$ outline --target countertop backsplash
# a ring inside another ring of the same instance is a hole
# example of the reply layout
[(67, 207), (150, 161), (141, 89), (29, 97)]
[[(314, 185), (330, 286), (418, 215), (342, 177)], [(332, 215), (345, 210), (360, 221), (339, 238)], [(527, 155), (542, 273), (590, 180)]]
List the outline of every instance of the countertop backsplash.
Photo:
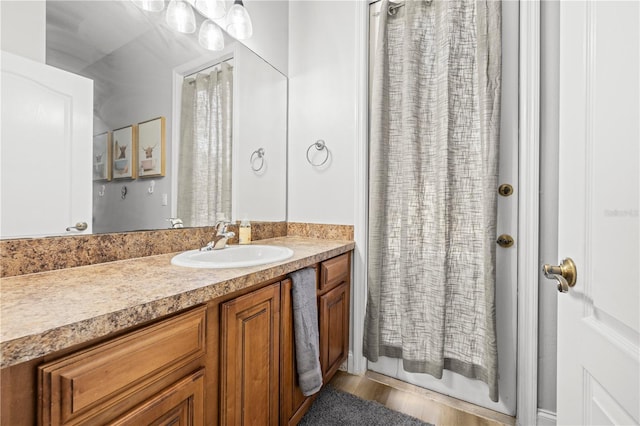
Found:
[[(213, 227), (187, 228), (128, 232), (120, 233), (0, 240), (0, 277), (9, 277), (68, 268), (177, 252), (194, 249), (206, 245), (212, 238), (215, 231)], [(353, 225), (337, 225), (279, 222), (252, 222), (252, 241), (287, 236), (297, 236), (337, 240), (353, 240)], [(233, 224), (228, 229), (236, 233), (236, 237), (230, 240), (230, 244), (237, 244), (238, 224)]]

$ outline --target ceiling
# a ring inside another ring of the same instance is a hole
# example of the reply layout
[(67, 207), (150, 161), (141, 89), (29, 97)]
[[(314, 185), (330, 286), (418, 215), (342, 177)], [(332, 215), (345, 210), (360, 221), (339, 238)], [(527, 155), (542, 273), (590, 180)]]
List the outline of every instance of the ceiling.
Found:
[(90, 65), (98, 61), (153, 29), (157, 25), (152, 16), (148, 16), (129, 1), (47, 1), (46, 55), (48, 64), (65, 69), (69, 71), (79, 73)]
[[(198, 44), (197, 34), (181, 34), (170, 29), (164, 19), (164, 13), (144, 12), (131, 1), (61, 0), (47, 0), (46, 13), (47, 24), (46, 33), (46, 64), (92, 79), (94, 86), (94, 115), (101, 118), (103, 109), (121, 100), (122, 92), (132, 97), (145, 95), (140, 91), (160, 87), (171, 89), (165, 82), (173, 69), (191, 62), (195, 59), (220, 55), (204, 49)], [(229, 46), (235, 40), (225, 34), (225, 45)], [(196, 13), (197, 21), (202, 21), (202, 17)]]
[[(99, 0), (72, 1), (47, 0), (46, 59), (47, 64), (80, 74), (94, 64), (121, 51), (136, 51), (158, 56), (169, 66), (176, 66), (200, 55), (212, 54), (198, 45), (197, 34), (181, 34), (170, 29), (164, 19), (164, 12), (145, 12), (130, 1)], [(225, 46), (235, 41), (225, 33)], [(196, 12), (197, 25), (204, 19)]]

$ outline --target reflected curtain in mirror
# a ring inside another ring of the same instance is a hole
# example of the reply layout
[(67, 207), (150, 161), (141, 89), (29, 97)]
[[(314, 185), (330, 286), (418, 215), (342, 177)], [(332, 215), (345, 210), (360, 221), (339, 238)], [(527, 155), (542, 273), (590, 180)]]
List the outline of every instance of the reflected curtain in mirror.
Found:
[(178, 202), (177, 213), (186, 226), (203, 226), (215, 224), (217, 212), (223, 213), (227, 219), (231, 219), (232, 193), (232, 139), (233, 85), (232, 66), (224, 62), (207, 74), (200, 73), (195, 76), (183, 80), (181, 114), (181, 133), (178, 178)]

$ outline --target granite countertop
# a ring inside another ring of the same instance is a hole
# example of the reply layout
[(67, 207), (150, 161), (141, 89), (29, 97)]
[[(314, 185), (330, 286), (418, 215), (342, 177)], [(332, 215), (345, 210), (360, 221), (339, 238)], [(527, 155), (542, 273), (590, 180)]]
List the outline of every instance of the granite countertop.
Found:
[(211, 300), (283, 275), (349, 251), (356, 247), (354, 242), (288, 236), (257, 241), (256, 244), (283, 245), (295, 251), (293, 257), (281, 262), (258, 266), (233, 269), (199, 269), (175, 266), (170, 263), (173, 253), (12, 277), (0, 280), (0, 367), (4, 368), (107, 335)]

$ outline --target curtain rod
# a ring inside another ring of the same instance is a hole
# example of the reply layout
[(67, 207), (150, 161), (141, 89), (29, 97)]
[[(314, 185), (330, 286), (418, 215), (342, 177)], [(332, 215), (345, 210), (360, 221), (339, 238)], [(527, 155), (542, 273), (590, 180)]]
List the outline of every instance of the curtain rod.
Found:
[(185, 79), (196, 75), (201, 72), (206, 70), (217, 66), (225, 62), (229, 62), (233, 60), (233, 55), (231, 54), (226, 58), (212, 64), (210, 64), (206, 66), (183, 77)]
[[(403, 2), (390, 2), (389, 7), (388, 5), (387, 11), (388, 15), (393, 16), (397, 13), (397, 9), (398, 9), (404, 6), (406, 4)], [(370, 0), (369, 2), (369, 6), (371, 6), (375, 4), (380, 2), (382, 0)], [(376, 12), (373, 16), (378, 16), (380, 12)]]

